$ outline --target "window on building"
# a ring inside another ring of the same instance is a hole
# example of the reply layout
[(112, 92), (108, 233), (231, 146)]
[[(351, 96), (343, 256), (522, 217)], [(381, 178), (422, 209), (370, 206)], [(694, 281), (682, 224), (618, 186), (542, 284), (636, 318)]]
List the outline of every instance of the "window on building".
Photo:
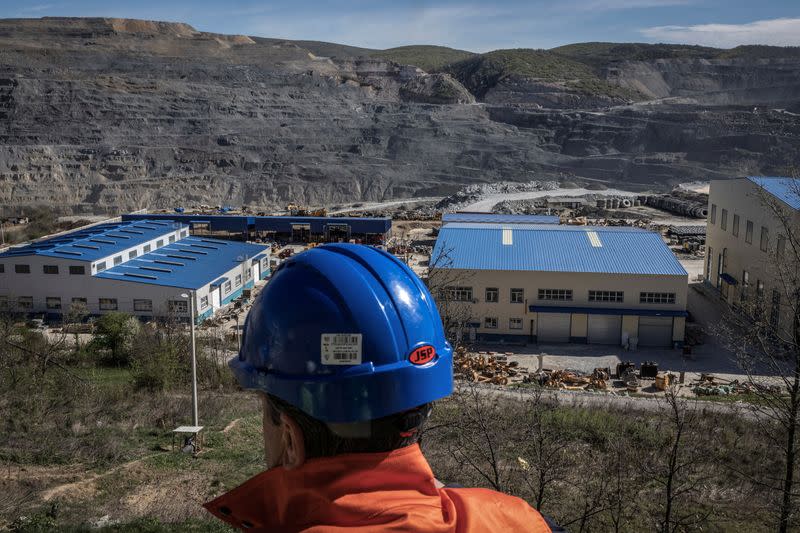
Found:
[(473, 291), (472, 287), (464, 287), (453, 286), (447, 287), (444, 290), (443, 296), (448, 299), (452, 301), (458, 301), (471, 302), (473, 299)]
[(674, 304), (676, 299), (675, 293), (649, 292), (640, 292), (640, 303), (655, 304)]
[(705, 277), (706, 281), (710, 280), (712, 275), (713, 269), (713, 248), (709, 246), (706, 251), (707, 259), (706, 275)]
[(763, 226), (761, 227), (760, 244), (760, 250), (765, 252), (768, 251), (769, 229)]
[(96, 271), (99, 272), (104, 271), (106, 268), (106, 262), (101, 262), (96, 264)]
[(129, 253), (129, 260), (132, 259), (136, 258), (138, 256), (138, 252), (135, 250), (131, 250)]
[(538, 299), (543, 300), (568, 301), (571, 301), (573, 297), (573, 291), (568, 289), (538, 289)]
[(230, 281), (226, 281), (223, 288), (224, 288), (224, 293), (230, 293), (232, 288), (231, 286), (231, 282)]
[(727, 223), (728, 213), (727, 209), (722, 208), (724, 209), (721, 210), (721, 215), (720, 226), (722, 230), (727, 230)]
[(17, 298), (17, 303), (18, 309), (23, 310), (29, 310), (33, 309), (33, 296), (21, 296)]
[(20, 274), (29, 274), (30, 272), (30, 265), (26, 264), (15, 264), (15, 273)]
[(46, 308), (49, 310), (61, 310), (61, 297), (46, 297)]
[(85, 275), (85, 267), (82, 265), (72, 265), (70, 266), (69, 267), (69, 274), (72, 275)]
[(712, 225), (716, 223), (716, 214), (717, 208), (716, 204), (712, 204), (711, 209), (710, 218), (710, 222)]
[(114, 265), (118, 265), (121, 264), (123, 259), (121, 255), (113, 258), (113, 263)]
[(486, 288), (485, 293), (485, 299), (487, 303), (497, 303), (499, 300), (499, 288)]
[(745, 242), (749, 244), (752, 244), (754, 225), (752, 221), (748, 220), (747, 219), (746, 225), (746, 229)]
[(509, 329), (520, 330), (522, 329), (522, 318), (510, 318), (509, 321)]
[(593, 290), (589, 290), (588, 295), (588, 302), (624, 302), (624, 291), (609, 291)]
[(4, 273), (5, 271), (5, 265), (1, 263), (0, 264), (0, 273)]
[(241, 285), (242, 281), (242, 276), (241, 274), (237, 274), (235, 277), (234, 283), (235, 287), (239, 287)]
[(184, 314), (188, 313), (188, 302), (184, 300), (168, 300), (168, 309), (170, 313)]
[(739, 215), (735, 214), (734, 213), (733, 219), (732, 230), (732, 234), (734, 237), (738, 237), (739, 233), (739, 223), (740, 219)]
[(188, 230), (183, 229), (180, 233), (181, 238), (187, 237), (188, 235)]
[(252, 268), (248, 268), (245, 273), (245, 279), (249, 279), (248, 280), (252, 278)]
[(159, 248), (164, 246), (164, 240), (162, 239), (158, 239), (160, 240), (157, 240), (156, 246)]
[(510, 291), (510, 303), (524, 303), (524, 289), (518, 288), (511, 288)]
[(57, 265), (43, 265), (43, 273), (46, 274), (58, 274), (59, 270)]
[(485, 317), (484, 322), (484, 327), (488, 329), (497, 329), (498, 325), (498, 319), (495, 317)]
[(209, 298), (206, 294), (206, 296), (201, 297), (199, 307), (201, 310), (207, 308), (209, 305)]
[(770, 323), (772, 327), (777, 328), (780, 323), (780, 306), (781, 296), (779, 290), (772, 290), (772, 303), (770, 313)]
[(89, 304), (87, 298), (78, 297), (74, 297), (71, 300), (71, 304), (74, 305), (72, 306), (81, 305), (85, 307)]
[(143, 249), (143, 253), (149, 253), (151, 250), (152, 249), (150, 244), (146, 244), (148, 245), (144, 245)]
[(118, 302), (116, 298), (99, 298), (99, 310), (118, 310)]
[(783, 259), (784, 253), (785, 255), (786, 239), (784, 235), (780, 235), (777, 237), (776, 250), (776, 255), (779, 260)]
[(152, 312), (153, 308), (152, 300), (148, 299), (133, 299), (133, 305), (134, 311), (145, 312)]
[(170, 235), (168, 238), (168, 242), (170, 243), (174, 243), (175, 241), (175, 237), (174, 235)]

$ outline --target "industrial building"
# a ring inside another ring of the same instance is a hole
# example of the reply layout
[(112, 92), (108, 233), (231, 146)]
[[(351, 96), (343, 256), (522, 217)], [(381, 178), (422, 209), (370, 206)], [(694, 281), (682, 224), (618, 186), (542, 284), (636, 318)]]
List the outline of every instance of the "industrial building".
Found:
[(559, 224), (560, 220), (558, 216), (552, 215), (533, 215), (511, 214), (477, 213), (460, 212), (458, 213), (447, 213), (442, 216), (442, 223), (483, 223), (506, 224)]
[(132, 214), (122, 215), (122, 221), (152, 220), (171, 221), (188, 225), (191, 229), (192, 234), (225, 237), (252, 241), (256, 240), (299, 243), (318, 242), (347, 242), (351, 240), (366, 244), (383, 244), (388, 237), (392, 222), (389, 218), (343, 217), (278, 216), (176, 214)]
[[(792, 259), (791, 252), (787, 250), (786, 225), (800, 230), (800, 179), (783, 177), (748, 177), (737, 179), (711, 181), (709, 195), (709, 216), (707, 221), (705, 278), (707, 283), (717, 289), (721, 297), (735, 306), (746, 304), (754, 298), (762, 299), (770, 320), (777, 325), (790, 326), (787, 288), (779, 280), (778, 270), (783, 261)], [(788, 224), (782, 224), (768, 203), (784, 211)]]
[(145, 319), (161, 316), (172, 316), (187, 320), (190, 312), (188, 296), (194, 299), (198, 322), (209, 317), (253, 286), (256, 280), (269, 276), (269, 248), (261, 245), (190, 236), (188, 225), (171, 221), (142, 219), (134, 221), (99, 224), (0, 252), (0, 306), (17, 312), (46, 314), (52, 319), (67, 313), (72, 305), (81, 304), (91, 316), (113, 311), (127, 312)]
[(441, 228), (431, 259), (432, 269), (447, 269), (445, 275), (432, 274), (432, 279), (446, 279), (447, 286), (433, 288), (441, 310), (445, 301), (448, 313), (458, 305), (465, 307), (457, 311), (467, 317), (460, 333), (470, 340), (552, 343), (565, 342), (670, 347), (683, 344), (689, 276), (659, 234), (634, 228), (549, 225), (448, 223)]

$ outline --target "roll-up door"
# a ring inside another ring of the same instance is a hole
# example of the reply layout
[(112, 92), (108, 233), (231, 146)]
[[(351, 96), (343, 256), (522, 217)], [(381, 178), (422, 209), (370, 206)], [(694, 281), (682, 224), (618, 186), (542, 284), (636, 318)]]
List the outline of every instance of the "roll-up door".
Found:
[(590, 314), (588, 317), (588, 343), (595, 344), (611, 344), (616, 345), (621, 342), (621, 323), (622, 317), (619, 315), (596, 315)]
[(673, 319), (672, 317), (639, 316), (639, 339), (638, 343), (640, 346), (661, 347), (668, 347), (672, 345)]
[(564, 343), (569, 342), (570, 334), (571, 314), (567, 313), (538, 313), (538, 326), (537, 341), (540, 343), (550, 342), (557, 343)]

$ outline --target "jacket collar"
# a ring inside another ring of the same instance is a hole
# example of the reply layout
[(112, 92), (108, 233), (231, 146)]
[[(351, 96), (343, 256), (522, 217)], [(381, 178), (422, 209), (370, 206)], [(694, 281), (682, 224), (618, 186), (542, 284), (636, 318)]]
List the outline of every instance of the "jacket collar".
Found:
[(254, 530), (285, 531), (297, 531), (318, 525), (367, 526), (371, 517), (382, 516), (383, 524), (389, 519), (400, 525), (408, 518), (401, 514), (393, 515), (390, 507), (396, 504), (398, 496), (422, 503), (428, 512), (434, 511), (436, 521), (448, 522), (434, 483), (434, 476), (418, 445), (414, 444), (388, 453), (370, 453), (348, 454), (325, 458), (311, 459), (297, 469), (289, 470), (279, 467), (262, 472), (238, 487), (203, 505), (215, 516), (235, 527)]

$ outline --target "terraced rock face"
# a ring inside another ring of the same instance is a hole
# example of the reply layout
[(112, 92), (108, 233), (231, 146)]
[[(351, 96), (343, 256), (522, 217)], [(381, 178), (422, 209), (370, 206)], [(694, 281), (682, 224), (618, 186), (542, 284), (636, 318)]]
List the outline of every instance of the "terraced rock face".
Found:
[[(509, 103), (496, 93), (489, 103), (474, 104), (473, 96), (453, 78), (382, 60), (356, 50), (324, 56), (292, 42), (201, 33), (186, 25), (112, 19), (0, 20), (0, 206), (6, 213), (28, 205), (47, 205), (77, 212), (111, 212), (197, 203), (277, 207), (292, 201), (315, 205), (449, 194), (464, 185), (494, 181), (544, 179), (601, 180), (620, 187), (650, 188), (687, 180), (781, 171), (787, 165), (800, 163), (800, 126), (795, 114), (748, 108), (651, 105), (573, 111)], [(584, 100), (580, 107), (608, 105)], [(781, 106), (798, 111), (784, 98)], [(345, 50), (328, 44), (325, 51)]]

